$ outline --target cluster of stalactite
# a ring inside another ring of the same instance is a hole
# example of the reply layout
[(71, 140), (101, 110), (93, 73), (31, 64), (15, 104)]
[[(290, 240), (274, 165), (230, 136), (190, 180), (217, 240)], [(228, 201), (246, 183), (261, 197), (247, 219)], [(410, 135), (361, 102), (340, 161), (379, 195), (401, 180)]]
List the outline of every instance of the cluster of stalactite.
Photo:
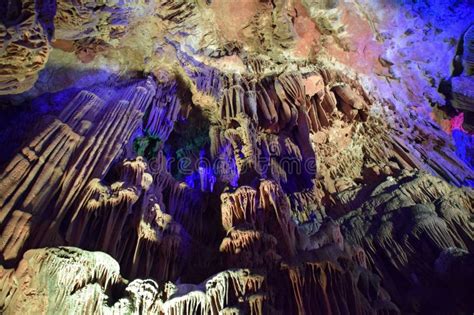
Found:
[[(242, 266), (267, 270), (268, 285), (274, 289), (274, 295), (266, 306), (289, 312), (296, 312), (300, 314), (337, 313), (349, 312), (358, 314), (373, 313), (398, 314), (398, 308), (390, 300), (389, 293), (380, 285), (380, 278), (368, 271), (365, 251), (359, 246), (352, 246), (345, 242), (338, 223), (328, 219), (315, 230), (300, 230), (290, 217), (290, 201), (276, 182), (262, 181), (257, 189), (251, 187), (241, 186), (235, 192), (222, 194), (222, 220), (227, 233), (221, 244), (220, 249), (224, 254), (226, 263), (230, 266)], [(293, 293), (288, 297), (288, 291)]]
[[(72, 247), (48, 248), (27, 251), (17, 270), (0, 268), (0, 310), (6, 314), (41, 312), (91, 314), (99, 313), (122, 314), (237, 314), (243, 312), (250, 314), (263, 314), (263, 305), (266, 300), (264, 277), (247, 269), (241, 269), (225, 271), (209, 278), (198, 285), (165, 283), (158, 285), (155, 281), (138, 279), (128, 283), (121, 277), (118, 264), (109, 256), (100, 252), (89, 252)], [(111, 292), (115, 292), (116, 301), (111, 302)], [(26, 297), (30, 302), (26, 304), (20, 302)], [(38, 279), (36, 275), (44, 275)]]
[[(351, 210), (361, 207), (375, 209), (359, 214), (370, 222), (381, 206), (376, 206), (374, 187), (354, 184), (359, 177), (379, 183), (389, 176), (397, 177), (423, 167), (461, 185), (463, 166), (453, 159), (441, 166), (442, 153), (420, 151), (413, 155), (397, 136), (388, 134), (376, 118), (367, 117), (372, 101), (357, 82), (336, 71), (314, 69), (307, 73), (290, 72), (276, 75), (225, 74), (195, 62), (183, 53), (183, 71), (173, 75), (165, 70), (156, 71), (158, 77), (123, 82), (112, 87), (106, 84), (76, 92), (58, 116), (45, 120), (29, 143), (19, 150), (0, 176), (0, 242), (3, 267), (3, 287), (20, 299), (12, 277), (23, 269), (11, 269), (32, 257), (28, 249), (46, 246), (71, 246), (107, 253), (117, 261), (125, 278), (153, 278), (129, 284), (120, 303), (113, 305), (114, 311), (137, 310), (178, 314), (227, 312), (231, 314), (243, 311), (261, 314), (274, 309), (289, 313), (395, 313), (399, 310), (389, 299), (392, 294), (409, 310), (413, 310), (397, 290), (408, 268), (409, 254), (415, 262), (423, 258), (415, 249), (423, 233), (436, 248), (430, 255), (430, 265), (450, 246), (470, 251), (466, 213), (456, 217), (445, 210), (451, 203), (462, 209), (472, 208), (472, 198), (457, 190), (461, 199), (442, 203), (443, 222), (416, 208), (407, 220), (412, 225), (413, 243), (397, 244), (383, 223), (379, 233), (367, 238), (361, 238), (369, 232), (350, 220), (358, 221)], [(195, 114), (209, 123), (209, 142), (187, 151), (197, 159), (220, 160), (225, 170), (196, 166), (200, 179), (197, 187), (172, 176), (169, 167), (169, 148), (175, 149), (172, 139), (179, 139), (178, 127), (181, 121), (191, 121)], [(92, 275), (93, 286), (81, 293), (89, 296), (82, 305), (72, 306), (73, 296), (68, 307), (91, 310), (101, 307), (111, 289)], [(415, 199), (414, 204), (433, 202), (443, 189), (455, 189), (440, 180), (430, 185), (419, 179), (412, 186), (424, 193), (416, 194), (409, 189), (405, 193)], [(241, 282), (250, 271), (224, 272), (224, 284), (208, 277), (228, 268), (251, 268), (249, 290)], [(332, 205), (330, 215), (347, 215), (338, 222), (357, 227), (341, 232), (339, 224), (327, 218), (323, 205)], [(400, 261), (379, 256), (380, 248), (385, 252), (397, 251)], [(201, 285), (161, 284), (178, 279), (198, 283), (206, 279)], [(20, 302), (5, 297), (4, 310), (15, 309)], [(332, 152), (328, 144), (336, 141), (342, 145)], [(316, 173), (315, 157), (325, 159)], [(359, 204), (368, 196), (374, 197), (366, 206)], [(63, 278), (55, 268), (47, 273)], [(362, 156), (347, 153), (350, 146)], [(394, 201), (399, 208), (413, 206)], [(46, 295), (65, 294), (52, 290)], [(413, 137), (424, 137), (421, 129)], [(386, 221), (396, 214), (389, 212)], [(31, 276), (43, 272), (35, 269)]]
[[(46, 239), (54, 243), (59, 236), (60, 225), (69, 208), (81, 203), (86, 197), (85, 190), (93, 178), (101, 178), (108, 172), (114, 161), (123, 151), (130, 138), (139, 126), (140, 118), (153, 97), (155, 86), (151, 81), (146, 80), (128, 85), (118, 90), (119, 100), (115, 100), (113, 93), (105, 88), (98, 88), (79, 92), (58, 117), (47, 121), (28, 145), (21, 149), (6, 167), (0, 179), (0, 185), (2, 193), (1, 205), (2, 249), (2, 261), (16, 260), (27, 242), (32, 246), (39, 245)], [(105, 100), (97, 95), (109, 95)]]
[[(463, 284), (458, 273), (465, 273), (466, 279), (470, 279), (473, 273), (466, 272), (462, 266), (459, 270), (451, 270), (444, 275), (440, 268), (441, 259), (446, 256), (465, 256), (468, 262), (472, 254), (472, 227), (469, 222), (473, 212), (474, 198), (472, 191), (456, 189), (436, 177), (411, 172), (403, 174), (397, 182), (388, 180), (376, 187), (354, 193), (349, 206), (353, 211), (340, 218), (343, 235), (354, 244), (357, 244), (366, 250), (368, 268), (383, 277), (385, 286), (391, 293), (394, 300), (405, 308), (401, 311), (428, 312), (433, 309), (442, 312), (459, 312), (472, 306), (472, 301), (463, 291)], [(370, 195), (371, 199), (367, 202), (364, 196)], [(449, 276), (453, 277), (451, 282), (446, 280)]]
[[(156, 92), (155, 82), (150, 79), (125, 84), (121, 89), (101, 87), (81, 91), (67, 104), (60, 116), (46, 122), (38, 134), (27, 146), (20, 150), (2, 174), (0, 184), (2, 192), (1, 207), (1, 235), (2, 261), (7, 264), (17, 261), (28, 247), (66, 244), (107, 252), (120, 262), (126, 275), (131, 277), (150, 276), (160, 280), (176, 278), (186, 256), (182, 251), (188, 237), (186, 231), (162, 209), (166, 208), (180, 220), (179, 211), (187, 204), (172, 198), (180, 198), (178, 192), (167, 198), (163, 198), (162, 193), (165, 189), (176, 189), (181, 185), (162, 174), (160, 183), (156, 184), (146, 161), (140, 157), (136, 157), (131, 144), (134, 135), (142, 133), (144, 128), (154, 134), (166, 137), (166, 125), (172, 125), (177, 116), (175, 107), (166, 107), (170, 111), (163, 113), (161, 102), (162, 94)], [(144, 127), (141, 121), (145, 112), (148, 118)], [(154, 166), (160, 169), (159, 159)], [(114, 183), (106, 184), (110, 179)], [(161, 114), (163, 119), (156, 119)]]
[[(213, 209), (220, 201), (208, 202), (205, 193), (173, 178), (166, 167), (167, 159), (160, 148), (150, 160), (138, 155), (135, 140), (146, 136), (159, 137), (165, 144), (175, 122), (190, 113), (176, 96), (177, 84), (170, 81), (158, 82), (149, 78), (125, 83), (113, 89), (105, 85), (78, 92), (65, 106), (61, 113), (40, 125), (39, 132), (7, 165), (0, 179), (2, 220), (1, 225), (2, 266), (11, 267), (37, 259), (44, 261), (44, 265), (32, 262), (32, 276), (45, 272), (61, 284), (77, 272), (62, 273), (56, 266), (67, 262), (50, 262), (40, 257), (56, 254), (42, 251), (24, 252), (34, 247), (66, 245), (105, 252), (118, 261), (123, 275), (128, 278), (149, 277), (161, 283), (184, 276), (190, 279), (195, 272), (208, 277), (213, 270), (248, 267), (268, 270), (268, 276), (289, 273), (281, 264), (296, 259), (300, 251), (318, 251), (333, 244), (343, 252), (342, 239), (338, 227), (324, 228), (314, 235), (301, 234), (292, 218), (291, 201), (281, 183), (274, 179), (251, 180), (249, 186), (229, 187), (221, 196), (221, 208)], [(167, 313), (207, 312), (216, 313), (220, 311), (235, 313), (243, 309), (258, 315), (276, 303), (270, 291), (261, 291), (264, 275), (249, 276), (247, 285), (245, 273), (224, 272), (225, 281), (206, 279), (205, 289), (180, 284), (165, 297), (158, 292), (148, 309)], [(295, 122), (300, 114), (297, 105), (304, 108), (305, 93), (299, 75), (286, 75), (273, 82), (269, 89), (282, 108), (286, 108), (273, 126), (267, 125), (267, 130), (278, 129), (267, 134), (276, 136), (282, 129), (295, 129)], [(53, 289), (45, 295), (58, 294), (55, 306), (43, 306), (57, 311), (65, 307), (80, 310), (95, 310), (107, 298), (108, 284), (119, 282), (115, 275), (113, 281), (104, 280), (99, 276), (92, 275), (77, 284), (66, 283), (69, 290), (87, 295), (89, 299), (72, 307), (74, 297), (67, 302), (60, 300), (69, 294)], [(9, 297), (3, 303), (3, 310), (16, 309), (22, 294), (14, 283), (24, 269), (4, 269), (2, 280)], [(232, 122), (238, 115), (236, 104), (241, 104), (240, 113), (245, 114), (245, 103), (239, 103), (226, 87), (220, 106), (229, 110), (217, 121), (232, 130)], [(188, 258), (212, 256), (220, 251), (218, 264), (212, 269), (212, 258), (203, 258), (202, 267)], [(81, 261), (95, 256), (75, 253), (71, 259), (74, 266), (88, 264)], [(210, 217), (221, 218), (222, 234), (216, 228), (209, 231)], [(302, 151), (287, 137), (285, 154)], [(290, 313), (299, 302), (293, 302), (283, 308)], [(307, 196), (295, 194), (295, 199), (311, 201)], [(326, 261), (332, 257), (316, 258), (308, 262)], [(254, 103), (254, 109), (275, 102), (267, 103)], [(90, 288), (80, 290), (85, 284), (98, 282)], [(132, 307), (124, 302), (116, 307)], [(132, 282), (130, 289), (142, 286)], [(253, 112), (258, 120), (259, 111)], [(218, 178), (221, 185), (225, 180)]]
[[(453, 147), (447, 142), (440, 129), (432, 129), (429, 122), (413, 124), (405, 120), (400, 120), (401, 131), (394, 132), (387, 122), (376, 115), (369, 116), (374, 99), (366, 93), (359, 82), (336, 70), (315, 67), (299, 72), (286, 72), (282, 74), (255, 72), (240, 74), (223, 74), (181, 52), (179, 56), (186, 75), (191, 81), (190, 85), (194, 88), (193, 99), (205, 109), (210, 123), (210, 158), (226, 162), (227, 169), (214, 169), (221, 181), (232, 185), (251, 185), (255, 175), (277, 181), (289, 196), (293, 211), (292, 216), (300, 222), (307, 222), (315, 213), (313, 205), (340, 208), (339, 193), (367, 182), (379, 183), (389, 176), (398, 176), (404, 170), (422, 169), (442, 177), (451, 183), (459, 186), (468, 184), (474, 174), (465, 163), (455, 156)], [(249, 68), (259, 69), (265, 60), (250, 57), (246, 59)], [(208, 101), (209, 97), (216, 101)]]

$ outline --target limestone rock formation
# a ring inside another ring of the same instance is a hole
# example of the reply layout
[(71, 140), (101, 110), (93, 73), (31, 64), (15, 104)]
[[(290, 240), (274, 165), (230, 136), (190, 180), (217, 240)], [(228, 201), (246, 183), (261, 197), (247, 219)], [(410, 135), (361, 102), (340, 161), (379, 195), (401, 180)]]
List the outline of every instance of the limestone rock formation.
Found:
[(457, 109), (463, 112), (463, 128), (468, 131), (474, 131), (473, 118), (472, 120), (474, 109), (474, 95), (473, 91), (474, 81), (474, 76), (462, 76), (460, 77), (455, 77), (451, 79), (453, 98), (453, 106)]
[(54, 18), (55, 38), (58, 46), (71, 46), (80, 60), (84, 62), (89, 62), (93, 60), (97, 54), (111, 48), (116, 46), (119, 41), (129, 31), (129, 26), (145, 15), (147, 10), (153, 9), (152, 4), (147, 0), (142, 1), (123, 1), (119, 2), (113, 1), (58, 1), (56, 9), (56, 14)]
[(474, 75), (474, 26), (471, 25), (466, 31), (464, 34), (463, 39), (463, 56), (462, 60), (464, 71), (466, 75), (470, 76)]
[[(168, 314), (215, 313), (228, 311), (233, 312), (245, 309), (254, 315), (262, 312), (262, 305), (266, 298), (262, 291), (264, 278), (245, 269), (221, 272), (198, 285), (183, 284), (177, 285), (170, 283), (159, 285), (153, 280), (137, 280), (129, 282), (121, 277), (118, 263), (109, 256), (100, 252), (90, 252), (69, 247), (60, 248), (31, 250), (26, 252), (17, 269), (2, 269), (0, 279), (2, 286), (2, 298), (1, 311), (7, 313), (22, 312), (26, 314), (39, 312), (52, 313), (74, 313), (87, 314), (91, 313), (134, 314), (152, 314), (163, 313)], [(19, 302), (27, 298), (29, 302), (25, 304)]]
[(35, 0), (29, 1), (7, 1), (9, 5), (4, 6), (0, 22), (0, 95), (12, 94), (24, 92), (31, 88), (37, 79), (39, 71), (43, 69), (47, 61), (51, 48), (48, 39), (46, 31), (40, 22), (38, 13), (35, 9)]
[(474, 26), (470, 26), (465, 32), (463, 38), (463, 45), (462, 54), (456, 56), (463, 61), (461, 62), (463, 69), (463, 71), (460, 76), (454, 76), (451, 79), (451, 83), (452, 103), (453, 107), (462, 112), (463, 112), (463, 128), (468, 131), (473, 132), (474, 130), (474, 95), (473, 91), (474, 77), (474, 68), (473, 64), (474, 56)]
[[(463, 307), (472, 304), (467, 291), (459, 295), (451, 291), (450, 285), (446, 285), (446, 280), (436, 272), (445, 256), (449, 258), (449, 251), (464, 251), (467, 255), (472, 249), (472, 238), (473, 228), (470, 222), (473, 213), (474, 197), (472, 191), (453, 188), (428, 174), (403, 174), (399, 181), (387, 180), (372, 190), (356, 193), (370, 195), (371, 199), (367, 201), (357, 197), (350, 201), (350, 207), (355, 210), (340, 218), (343, 234), (346, 239), (366, 250), (368, 265), (382, 275), (384, 282), (392, 296), (401, 305), (411, 306), (404, 311), (428, 312), (435, 309), (444, 313), (453, 312), (462, 312)], [(405, 288), (398, 291), (389, 288)], [(469, 277), (469, 270), (465, 276)], [(397, 189), (393, 190), (395, 184)]]
[(369, 0), (346, 1), (274, 0), (159, 0), (93, 1), (9, 0), (0, 3), (0, 270), (0, 313), (7, 314), (327, 314), (469, 314), (474, 311), (473, 296), (474, 137), (472, 133), (473, 93), (472, 53), (474, 8), (469, 0), (436, 2)]

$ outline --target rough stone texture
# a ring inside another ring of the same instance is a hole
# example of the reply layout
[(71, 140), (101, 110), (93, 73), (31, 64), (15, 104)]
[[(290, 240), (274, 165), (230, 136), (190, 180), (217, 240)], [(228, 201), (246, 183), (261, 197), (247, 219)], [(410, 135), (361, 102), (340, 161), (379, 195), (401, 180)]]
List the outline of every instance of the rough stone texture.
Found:
[(415, 2), (375, 0), (342, 1), (176, 0), (148, 1), (10, 1), (0, 4), (0, 66), (0, 108), (0, 313), (133, 314), (472, 314), (473, 251), (474, 179), (472, 147), (472, 20), (474, 13), (471, 1)]
[(474, 26), (472, 26), (464, 32), (462, 54), (457, 56), (462, 62), (463, 71), (461, 76), (454, 76), (451, 80), (452, 105), (459, 111), (463, 112), (463, 118), (464, 118), (462, 127), (467, 131), (474, 132), (474, 60)]
[[(350, 208), (355, 210), (339, 219), (343, 228), (342, 233), (348, 241), (357, 244), (366, 250), (368, 265), (382, 275), (385, 284), (399, 305), (406, 305), (405, 311), (413, 310), (422, 313), (435, 309), (443, 313), (460, 312), (464, 309), (472, 308), (472, 302), (468, 294), (456, 280), (446, 282), (446, 278), (439, 277), (436, 272), (440, 259), (444, 259), (444, 252), (457, 250), (468, 254), (472, 249), (472, 219), (474, 199), (472, 192), (454, 188), (429, 175), (408, 173), (401, 176), (397, 181), (389, 180), (370, 190), (357, 192), (352, 200), (348, 200)], [(362, 195), (370, 196), (370, 200), (366, 200)], [(465, 276), (469, 277), (473, 274), (468, 272)]]
[[(197, 285), (183, 284), (175, 285), (169, 282), (160, 286), (153, 280), (137, 280), (129, 282), (121, 277), (118, 263), (109, 256), (100, 252), (90, 252), (70, 247), (60, 247), (49, 249), (37, 249), (26, 252), (17, 269), (1, 269), (0, 280), (2, 287), (2, 311), (6, 313), (22, 312), (27, 314), (33, 312), (79, 314), (101, 313), (122, 314), (152, 314), (163, 313), (168, 314), (217, 313), (227, 309), (246, 310), (253, 314), (262, 313), (262, 305), (266, 298), (262, 291), (264, 278), (245, 269), (239, 269), (222, 272)], [(28, 299), (28, 304), (21, 303), (23, 299)]]
[[(48, 59), (48, 56), (51, 49), (48, 41), (47, 34), (45, 30), (39, 21), (38, 14), (35, 10), (35, 0), (29, 1), (21, 1), (16, 7), (14, 1), (6, 1), (12, 4), (11, 7), (4, 8), (6, 13), (2, 13), (2, 18), (0, 21), (0, 95), (20, 93), (29, 90), (33, 85), (37, 79), (39, 71), (43, 69)], [(11, 12), (10, 16), (7, 14)]]

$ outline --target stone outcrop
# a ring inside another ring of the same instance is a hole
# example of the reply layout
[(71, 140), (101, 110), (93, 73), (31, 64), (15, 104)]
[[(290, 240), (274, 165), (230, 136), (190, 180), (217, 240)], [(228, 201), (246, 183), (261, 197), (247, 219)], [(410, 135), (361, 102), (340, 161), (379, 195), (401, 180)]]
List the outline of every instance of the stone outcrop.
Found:
[[(154, 85), (149, 81), (134, 83), (120, 90), (107, 93), (107, 88), (79, 92), (66, 107), (59, 117), (50, 119), (31, 142), (20, 151), (2, 173), (0, 184), (2, 192), (1, 213), (2, 234), (1, 239), (3, 261), (15, 260), (21, 254), (27, 241), (33, 244), (39, 244), (48, 237), (53, 243), (62, 220), (71, 204), (77, 206), (87, 201), (86, 187), (93, 178), (103, 176), (110, 168), (113, 161), (124, 152), (130, 137), (139, 127), (139, 119), (151, 101), (154, 91)], [(107, 96), (102, 100), (97, 94)], [(22, 233), (11, 235), (14, 230)], [(109, 123), (113, 121), (114, 125), (110, 128)]]
[[(424, 174), (411, 174), (403, 174), (398, 180), (388, 180), (371, 190), (356, 193), (371, 196), (370, 200), (359, 202), (364, 199), (357, 195), (349, 200), (351, 209), (357, 209), (341, 218), (342, 233), (347, 240), (364, 248), (366, 253), (368, 266), (382, 276), (384, 283), (396, 302), (407, 307), (403, 311), (430, 312), (436, 310), (460, 312), (462, 308), (471, 303), (469, 298), (463, 294), (456, 296), (446, 284), (446, 278), (439, 277), (436, 271), (442, 259), (448, 254), (444, 252), (455, 250), (467, 253), (472, 251), (472, 227), (469, 222), (474, 210), (474, 197), (471, 191), (465, 191), (451, 187), (437, 178)], [(459, 307), (456, 311), (444, 305), (448, 302)]]
[[(153, 280), (137, 280), (129, 282), (121, 277), (118, 263), (109, 256), (100, 252), (90, 252), (69, 247), (61, 247), (52, 249), (39, 249), (26, 252), (17, 269), (0, 269), (0, 282), (2, 289), (2, 301), (0, 308), (4, 313), (10, 314), (21, 312), (28, 314), (33, 312), (58, 313), (72, 313), (87, 314), (91, 313), (134, 314), (217, 314), (221, 312), (237, 313), (243, 311), (253, 314), (261, 314), (266, 296), (263, 292), (264, 280), (260, 275), (251, 273), (248, 269), (241, 269), (222, 272), (197, 285), (185, 284), (175, 285), (171, 283), (159, 285)], [(20, 301), (26, 298), (30, 299), (28, 304), (22, 304)]]
[(149, 1), (125, 1), (119, 5), (113, 1), (104, 1), (100, 4), (93, 1), (83, 1), (79, 2), (71, 1), (61, 1), (57, 3), (56, 14), (54, 19), (55, 29), (55, 37), (64, 40), (78, 40), (86, 38), (97, 38), (109, 42), (122, 36), (127, 32), (128, 25), (132, 22), (133, 19), (145, 14), (147, 10), (152, 9), (152, 7), (147, 7)]
[(54, 16), (55, 38), (58, 47), (65, 46), (71, 46), (80, 60), (85, 63), (90, 62), (100, 53), (117, 46), (122, 37), (126, 35), (133, 24), (146, 15), (148, 10), (153, 10), (153, 6), (150, 1), (145, 0), (141, 1), (123, 1), (120, 3), (113, 1), (103, 1), (98, 3), (94, 1), (58, 1), (56, 8), (56, 15)]
[(474, 132), (474, 90), (473, 92), (474, 76), (474, 26), (470, 26), (465, 32), (462, 39), (463, 43), (462, 54), (455, 56), (460, 59), (463, 70), (460, 76), (453, 76), (450, 81), (451, 85), (451, 90), (452, 106), (459, 111), (463, 113), (463, 122), (462, 127), (469, 132)]

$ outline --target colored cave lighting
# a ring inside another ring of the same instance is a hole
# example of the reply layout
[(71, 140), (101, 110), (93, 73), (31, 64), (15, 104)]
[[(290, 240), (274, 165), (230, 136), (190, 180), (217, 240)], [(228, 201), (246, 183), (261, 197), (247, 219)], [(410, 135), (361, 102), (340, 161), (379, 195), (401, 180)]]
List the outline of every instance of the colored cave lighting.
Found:
[[(470, 134), (464, 130), (462, 126), (464, 118), (464, 114), (462, 113), (451, 119), (451, 132), (456, 150), (456, 155), (464, 161), (470, 168), (474, 170), (474, 134)], [(465, 181), (469, 186), (474, 187), (474, 179), (469, 179)]]

